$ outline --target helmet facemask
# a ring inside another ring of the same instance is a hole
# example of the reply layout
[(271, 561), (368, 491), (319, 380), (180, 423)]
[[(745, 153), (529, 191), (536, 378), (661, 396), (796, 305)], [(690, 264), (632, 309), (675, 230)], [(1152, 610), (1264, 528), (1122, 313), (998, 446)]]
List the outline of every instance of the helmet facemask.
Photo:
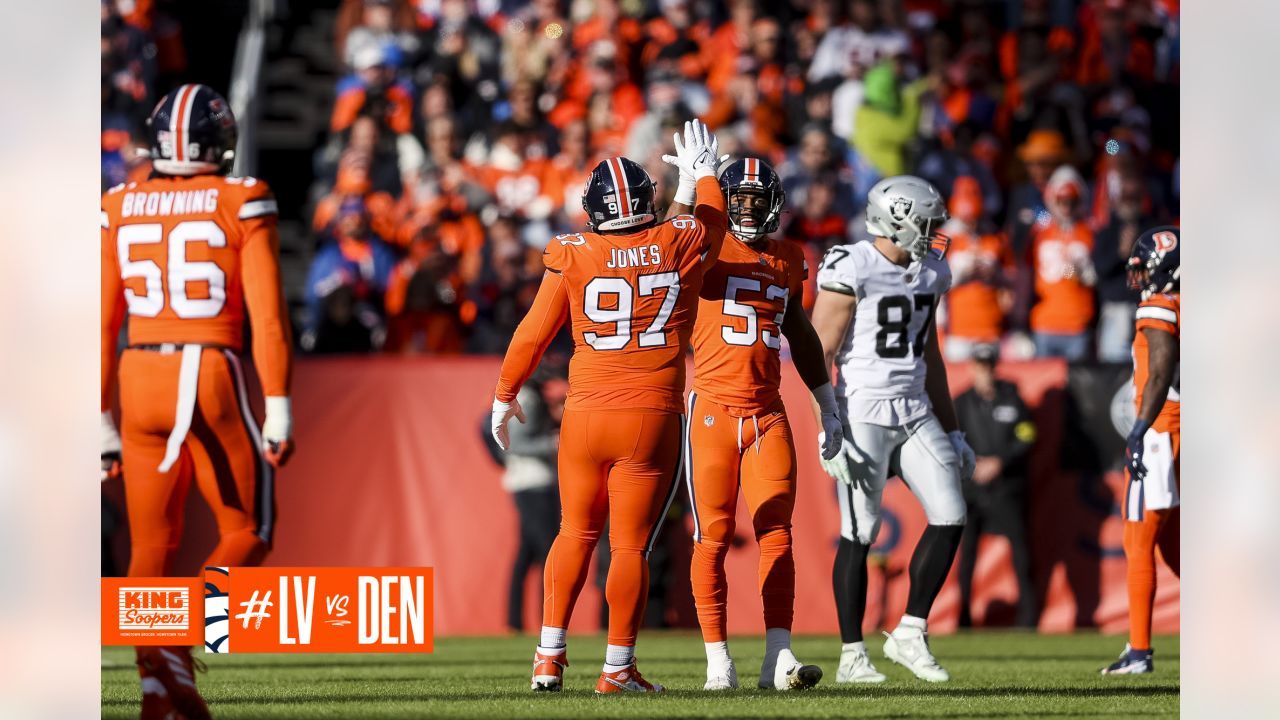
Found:
[(759, 239), (777, 230), (779, 224), (783, 198), (781, 194), (772, 190), (744, 185), (738, 185), (726, 192), (726, 204), (730, 230), (736, 237), (748, 241)]

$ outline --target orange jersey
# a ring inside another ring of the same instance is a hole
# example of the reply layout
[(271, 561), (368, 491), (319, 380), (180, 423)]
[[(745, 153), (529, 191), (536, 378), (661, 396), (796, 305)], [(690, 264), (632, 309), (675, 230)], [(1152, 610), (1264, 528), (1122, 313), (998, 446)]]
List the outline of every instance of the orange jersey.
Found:
[(505, 359), (495, 397), (509, 403), (536, 366), (541, 354), (566, 317), (570, 321), (575, 348), (570, 364), (567, 409), (645, 409), (682, 413), (685, 381), (685, 354), (693, 328), (704, 270), (719, 252), (727, 226), (723, 196), (714, 177), (699, 180), (694, 215), (681, 215), (649, 229), (629, 234), (578, 233), (558, 236), (547, 245), (544, 256), (546, 268), (560, 277), (545, 281), (534, 304), (516, 332)]
[(765, 412), (779, 400), (781, 328), (788, 303), (801, 300), (808, 269), (802, 248), (795, 243), (768, 239), (759, 252), (729, 234), (724, 241), (717, 262), (706, 272), (699, 298), (698, 316), (693, 337), (695, 364), (694, 390), (701, 396), (728, 408), (730, 413), (751, 416)]
[(258, 179), (202, 175), (192, 177), (161, 177), (111, 188), (102, 198), (102, 295), (103, 408), (109, 407), (109, 385), (114, 368), (116, 338), (127, 311), (129, 345), (174, 343), (218, 346), (241, 351), (246, 304), (253, 327), (255, 360), (267, 395), (288, 395), (291, 335), (280, 285), (276, 202), (266, 184)]
[(958, 232), (951, 235), (951, 244), (947, 253), (947, 260), (953, 272), (953, 287), (945, 296), (947, 311), (947, 333), (952, 336), (988, 342), (997, 341), (1003, 334), (1004, 314), (999, 295), (1008, 285), (1006, 278), (1011, 276), (1014, 264), (1009, 244), (1001, 234), (979, 235), (966, 232)]
[(1085, 283), (1083, 273), (1092, 271), (1093, 235), (1084, 224), (1078, 223), (1067, 229), (1051, 222), (1046, 226), (1035, 231), (1030, 249), (1032, 263), (1035, 273), (1035, 289), (1038, 300), (1030, 312), (1030, 327), (1035, 332), (1062, 334), (1075, 334), (1083, 332), (1089, 327), (1094, 313), (1093, 288)]
[[(1154, 295), (1140, 304), (1136, 313), (1136, 331), (1132, 348), (1133, 359), (1136, 408), (1141, 409), (1143, 392), (1149, 376), (1148, 343), (1143, 331), (1149, 328), (1170, 333), (1180, 342), (1180, 293)], [(1157, 432), (1174, 432), (1180, 428), (1180, 362), (1175, 367), (1171, 386), (1166, 400), (1153, 426)]]

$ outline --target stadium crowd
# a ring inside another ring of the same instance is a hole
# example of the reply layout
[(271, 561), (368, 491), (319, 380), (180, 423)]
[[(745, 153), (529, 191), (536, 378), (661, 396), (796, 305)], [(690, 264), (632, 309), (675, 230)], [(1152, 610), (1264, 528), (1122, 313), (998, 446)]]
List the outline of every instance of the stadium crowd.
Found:
[[(866, 237), (860, 215), (866, 192), (878, 178), (908, 171), (930, 180), (950, 199), (949, 256), (956, 284), (939, 316), (948, 358), (965, 359), (977, 345), (1001, 341), (1004, 357), (1055, 356), (1127, 363), (1136, 295), (1125, 285), (1124, 260), (1141, 229), (1178, 217), (1178, 0), (685, 0), (343, 0), (338, 11), (333, 49), (346, 72), (336, 87), (328, 139), (314, 152), (314, 253), (304, 289), (307, 321), (297, 334), (304, 350), (315, 352), (501, 352), (533, 297), (542, 271), (541, 248), (555, 234), (582, 229), (581, 187), (596, 161), (625, 154), (651, 171), (664, 205), (675, 191), (675, 171), (659, 160), (680, 122), (697, 115), (715, 130), (725, 152), (763, 157), (778, 169), (789, 197), (780, 235), (803, 246), (813, 268), (829, 246)], [(181, 70), (181, 45), (155, 3), (103, 0), (103, 186), (147, 172), (133, 152), (159, 76)]]

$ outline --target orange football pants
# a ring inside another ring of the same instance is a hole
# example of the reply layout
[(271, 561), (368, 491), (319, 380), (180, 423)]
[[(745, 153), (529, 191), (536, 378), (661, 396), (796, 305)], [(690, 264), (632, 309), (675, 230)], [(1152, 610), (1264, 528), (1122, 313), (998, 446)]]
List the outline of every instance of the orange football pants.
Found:
[[(1139, 521), (1125, 521), (1123, 543), (1127, 564), (1127, 582), (1129, 597), (1130, 643), (1132, 649), (1151, 650), (1152, 622), (1156, 589), (1156, 551), (1175, 575), (1180, 575), (1180, 508), (1176, 506), (1168, 509), (1146, 509)], [(1180, 474), (1180, 432), (1175, 428), (1171, 433), (1175, 478)]]
[(691, 582), (698, 616), (705, 643), (726, 641), (726, 617), (727, 583), (724, 562), (735, 533), (737, 502), (740, 488), (751, 517), (759, 551), (759, 584), (766, 628), (792, 628), (795, 576), (791, 524), (796, 492), (796, 458), (791, 432), (781, 402), (767, 412), (751, 417), (734, 417), (727, 408), (690, 392), (686, 457), (686, 481), (694, 508), (695, 542), (691, 568)]
[(647, 556), (656, 540), (661, 521), (673, 498), (680, 461), (682, 416), (671, 412), (635, 410), (577, 410), (566, 410), (562, 419), (558, 463), (562, 515), (560, 529), (544, 563), (544, 626), (566, 628), (575, 603), (588, 575), (591, 557), (607, 520), (611, 557), (605, 591), (609, 609), (608, 644), (633, 646), (643, 617), (649, 584)]
[[(205, 565), (240, 566), (259, 564), (270, 548), (275, 512), (272, 469), (262, 455), (258, 429), (250, 410), (240, 361), (231, 351), (207, 347), (196, 354), (127, 348), (122, 355), (119, 372), (122, 425), (122, 454), (125, 495), (132, 549), (129, 576), (169, 576), (182, 531), (185, 502), (193, 478), (215, 517), (220, 539)], [(180, 387), (195, 394), (189, 415), (189, 429), (179, 447), (175, 442), (176, 460), (166, 472), (159, 469), (169, 448), (175, 424), (184, 425)]]

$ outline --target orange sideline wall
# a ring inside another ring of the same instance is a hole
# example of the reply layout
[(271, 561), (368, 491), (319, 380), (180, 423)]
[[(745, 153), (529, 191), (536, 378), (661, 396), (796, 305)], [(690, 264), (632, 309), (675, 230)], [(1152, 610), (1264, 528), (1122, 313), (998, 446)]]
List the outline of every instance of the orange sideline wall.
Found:
[[(505, 633), (508, 578), (516, 544), (516, 516), (511, 500), (499, 485), (500, 471), (482, 446), (481, 435), (499, 365), (498, 358), (355, 357), (299, 360), (295, 374), (294, 403), (297, 455), (277, 479), (279, 514), (275, 548), (267, 563), (285, 566), (327, 565), (432, 566), (436, 568), (435, 626), (438, 636)], [(1002, 365), (1001, 375), (1016, 382), (1036, 413), (1041, 432), (1032, 462), (1029, 516), (1038, 593), (1042, 599), (1041, 632), (1065, 632), (1077, 627), (1097, 627), (1116, 634), (1127, 629), (1127, 603), (1119, 504), (1124, 478), (1115, 470), (1093, 478), (1059, 470), (1066, 366), (1056, 361)], [(834, 633), (837, 628), (829, 579), (839, 523), (833, 486), (816, 461), (816, 432), (805, 389), (789, 363), (785, 363), (784, 394), (798, 445), (800, 487), (794, 521), (797, 576), (796, 633)], [(925, 524), (923, 514), (901, 481), (893, 480), (885, 494), (886, 518), (880, 540), (886, 564), (871, 568), (867, 631), (881, 622), (892, 627), (906, 605), (909, 554)], [(975, 577), (974, 623), (1008, 623), (1012, 618), (1016, 589), (1005, 539), (987, 536), (982, 542)], [(763, 632), (756, 589), (756, 551), (745, 512), (739, 509), (739, 533), (748, 541), (729, 555), (729, 624), (732, 633)], [(214, 542), (214, 523), (194, 491), (178, 568), (194, 574)], [(1178, 579), (1160, 565), (1155, 632), (1176, 632), (1180, 623)], [(959, 592), (953, 573), (935, 605), (930, 630), (944, 633), (956, 628)], [(589, 580), (580, 600), (570, 630), (591, 633), (598, 628), (600, 594)], [(694, 623), (686, 578), (675, 580), (668, 619), (680, 624)], [(535, 571), (527, 580), (526, 627), (537, 628), (541, 577)], [(954, 366), (950, 373), (953, 393), (969, 385), (967, 367)]]

